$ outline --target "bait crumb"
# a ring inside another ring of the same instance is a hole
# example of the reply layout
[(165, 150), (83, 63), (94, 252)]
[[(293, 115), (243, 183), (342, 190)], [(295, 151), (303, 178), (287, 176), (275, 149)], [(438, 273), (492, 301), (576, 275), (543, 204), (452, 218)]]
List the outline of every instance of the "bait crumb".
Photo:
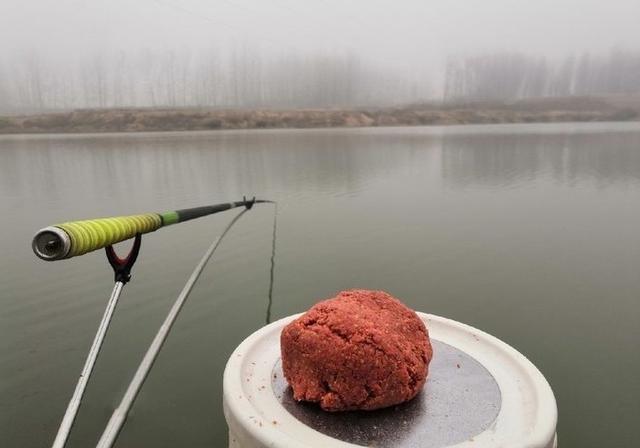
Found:
[(318, 402), (321, 408), (326, 411), (371, 410), (392, 406), (410, 400), (420, 392), (425, 384), (432, 352), (427, 329), (420, 318), (398, 300), (383, 291), (352, 290), (339, 293), (336, 297), (318, 303), (302, 316), (285, 327), (281, 335), (281, 350), (284, 376), (293, 389), (294, 399), (301, 401)]

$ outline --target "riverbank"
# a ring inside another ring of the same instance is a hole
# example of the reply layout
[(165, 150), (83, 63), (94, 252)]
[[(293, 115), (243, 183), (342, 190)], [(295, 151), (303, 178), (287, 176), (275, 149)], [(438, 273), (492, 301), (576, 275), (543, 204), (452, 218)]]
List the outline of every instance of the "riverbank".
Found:
[(90, 109), (27, 115), (0, 116), (0, 134), (130, 132), (286, 128), (362, 127), (518, 123), (632, 121), (640, 119), (640, 97), (610, 98), (572, 97), (568, 98), (547, 98), (523, 100), (508, 103), (492, 102), (483, 102), (451, 104), (420, 104), (401, 107), (351, 109), (347, 110), (325, 109), (269, 110), (181, 108), (107, 109)]

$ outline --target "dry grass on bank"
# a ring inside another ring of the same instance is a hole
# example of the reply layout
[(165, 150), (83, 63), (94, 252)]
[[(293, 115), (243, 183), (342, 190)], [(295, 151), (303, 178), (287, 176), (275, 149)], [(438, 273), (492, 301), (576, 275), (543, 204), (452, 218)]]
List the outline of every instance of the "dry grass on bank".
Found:
[(420, 104), (394, 108), (368, 108), (348, 110), (255, 110), (173, 109), (97, 109), (29, 115), (0, 117), (0, 133), (8, 134), (29, 133), (75, 133), (208, 130), (233, 129), (300, 128), (395, 126), (441, 125), (497, 123), (628, 121), (640, 119), (640, 97), (597, 97), (547, 98), (523, 100), (509, 103), (489, 102), (438, 104)]

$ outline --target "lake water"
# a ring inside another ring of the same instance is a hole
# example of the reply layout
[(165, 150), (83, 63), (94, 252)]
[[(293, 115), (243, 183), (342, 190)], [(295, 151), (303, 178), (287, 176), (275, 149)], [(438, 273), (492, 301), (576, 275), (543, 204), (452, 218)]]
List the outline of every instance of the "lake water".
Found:
[[(305, 310), (315, 302), (345, 288), (385, 289), (415, 309), (456, 319), (494, 334), (523, 352), (547, 377), (559, 401), (559, 444), (564, 447), (640, 446), (637, 425), (640, 410), (640, 123), (477, 126), (375, 129), (0, 137), (0, 250), (0, 447), (46, 447), (52, 442), (112, 288), (112, 274), (102, 252), (50, 264), (34, 257), (29, 244), (37, 229), (66, 220), (167, 210), (236, 200), (247, 194), (279, 201), (272, 314), (274, 319)], [(228, 356), (239, 342), (266, 322), (273, 207), (259, 206), (244, 216), (228, 236), (196, 286), (136, 402), (116, 447), (222, 447), (227, 441), (221, 401), (221, 377)], [(155, 332), (201, 255), (235, 211), (159, 230), (143, 238), (141, 255), (122, 297), (70, 439), (69, 447), (89, 447), (95, 444)]]

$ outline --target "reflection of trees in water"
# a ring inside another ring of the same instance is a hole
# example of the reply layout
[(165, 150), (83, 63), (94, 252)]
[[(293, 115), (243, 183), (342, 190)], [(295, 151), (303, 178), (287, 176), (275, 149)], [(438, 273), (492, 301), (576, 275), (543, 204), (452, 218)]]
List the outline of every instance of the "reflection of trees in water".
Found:
[(560, 134), (537, 133), (523, 134), (447, 134), (443, 135), (442, 174), (445, 185), (463, 187), (478, 185), (497, 186), (513, 185), (542, 176), (548, 176), (557, 182), (568, 183), (587, 181), (594, 182), (599, 186), (616, 183), (640, 182), (640, 132), (612, 132)]
[(0, 156), (0, 188), (7, 194), (25, 199), (45, 195), (56, 201), (110, 201), (127, 198), (126, 204), (139, 203), (145, 210), (151, 206), (169, 206), (163, 198), (169, 197), (188, 205), (205, 196), (211, 200), (230, 200), (243, 194), (294, 194), (298, 191), (312, 190), (333, 194), (351, 193), (362, 189), (366, 183), (412, 165), (413, 148), (424, 147), (424, 142), (406, 143), (401, 136), (376, 135), (367, 131), (328, 131), (223, 132), (215, 133), (151, 134), (15, 138), (5, 139)]

